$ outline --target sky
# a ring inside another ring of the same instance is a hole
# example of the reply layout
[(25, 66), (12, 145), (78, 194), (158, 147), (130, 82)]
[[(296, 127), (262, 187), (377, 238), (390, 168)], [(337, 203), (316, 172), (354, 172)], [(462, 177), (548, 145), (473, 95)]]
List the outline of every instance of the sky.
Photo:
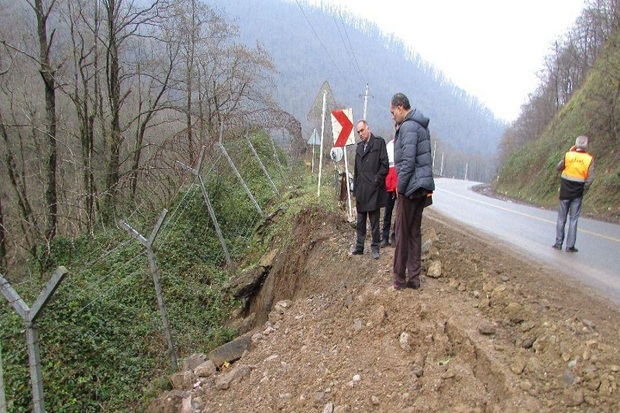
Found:
[(397, 35), (424, 60), (430, 63), (456, 85), (477, 98), (499, 118), (511, 122), (518, 117), (521, 107), (540, 83), (537, 74), (543, 69), (545, 56), (549, 55), (554, 41), (561, 39), (571, 28), (585, 6), (584, 0), (356, 0), (308, 0), (312, 4), (337, 4), (350, 11), (355, 15), (376, 23), (381, 30)]

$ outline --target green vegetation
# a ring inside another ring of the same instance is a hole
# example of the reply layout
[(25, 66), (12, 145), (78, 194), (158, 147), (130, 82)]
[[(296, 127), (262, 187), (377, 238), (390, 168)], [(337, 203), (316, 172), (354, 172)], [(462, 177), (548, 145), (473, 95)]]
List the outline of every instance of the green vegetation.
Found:
[(618, 138), (620, 130), (620, 30), (615, 30), (613, 36), (609, 39), (583, 85), (571, 98), (567, 105), (562, 108), (540, 136), (521, 148), (509, 157), (501, 169), (495, 190), (506, 195), (549, 208), (555, 208), (557, 204), (557, 195), (560, 179), (555, 167), (565, 153), (574, 143), (576, 137), (583, 134), (590, 137), (589, 152), (595, 156), (596, 168), (596, 179), (590, 191), (584, 199), (583, 209), (584, 213), (603, 219), (618, 221), (620, 217), (620, 152), (618, 146)]
[[(69, 272), (38, 321), (46, 411), (61, 412), (142, 411), (150, 399), (169, 387), (167, 376), (171, 373), (169, 355), (145, 249), (122, 229), (117, 228), (89, 236), (82, 236), (74, 239), (56, 238), (51, 249), (54, 263), (68, 268)], [(235, 303), (220, 288), (229, 278), (223, 253), (198, 185), (190, 183), (174, 200), (154, 246), (166, 307), (179, 360), (195, 352), (207, 352), (234, 337), (235, 332), (222, 326)], [(220, 162), (205, 178), (205, 183), (235, 266), (240, 268), (254, 265), (275, 238), (290, 233), (292, 217), (306, 210), (336, 209), (334, 190), (326, 185), (324, 195), (317, 200), (315, 179), (299, 174), (294, 187), (288, 187), (274, 158), (271, 145), (265, 135), (252, 136), (253, 144), (282, 194), (277, 198), (260, 166), (247, 147), (239, 141), (226, 146), (267, 218), (261, 217), (225, 161)], [(32, 407), (28, 361), (23, 323), (6, 302), (0, 306), (0, 329), (6, 396), (9, 412), (31, 411)], [(131, 225), (148, 238), (161, 211), (141, 211), (132, 218)], [(46, 280), (17, 283), (13, 287), (30, 306), (45, 285)], [(273, 227), (264, 227), (276, 214), (281, 215)], [(279, 160), (285, 165), (284, 155)]]

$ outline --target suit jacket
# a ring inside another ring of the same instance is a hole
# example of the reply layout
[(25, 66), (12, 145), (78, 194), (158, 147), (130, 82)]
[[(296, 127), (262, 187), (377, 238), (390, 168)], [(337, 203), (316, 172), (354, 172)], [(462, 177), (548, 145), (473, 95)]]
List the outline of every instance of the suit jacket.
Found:
[(364, 151), (364, 143), (360, 141), (357, 145), (355, 158), (354, 177), (354, 188), (356, 200), (356, 207), (358, 212), (366, 212), (373, 211), (385, 206), (385, 179), (388, 173), (388, 158), (385, 140), (372, 134), (368, 140), (366, 151)]

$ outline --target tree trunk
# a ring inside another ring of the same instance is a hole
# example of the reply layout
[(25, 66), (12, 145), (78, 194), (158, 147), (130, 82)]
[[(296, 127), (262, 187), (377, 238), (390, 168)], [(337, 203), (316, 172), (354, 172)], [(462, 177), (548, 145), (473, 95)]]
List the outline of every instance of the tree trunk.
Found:
[[(6, 273), (7, 265), (7, 259), (6, 238), (6, 233), (4, 223), (4, 214), (2, 204), (2, 199), (0, 196), (0, 272)], [(0, 374), (2, 373), (0, 370)]]
[[(45, 194), (45, 198), (47, 206), (47, 224), (45, 234), (48, 244), (55, 237), (57, 228), (57, 186), (56, 181), (57, 159), (56, 128), (56, 107), (55, 92), (56, 86), (54, 76), (54, 71), (51, 66), (50, 59), (50, 47), (53, 39), (48, 39), (46, 25), (50, 10), (43, 11), (43, 0), (35, 0), (35, 10), (37, 17), (37, 28), (39, 43), (40, 73), (44, 82), (46, 117), (46, 128), (49, 151), (47, 165), (47, 186)], [(47, 250), (45, 256), (49, 256), (49, 250)]]
[(120, 5), (114, 0), (109, 0), (107, 12), (108, 33), (109, 39), (107, 47), (108, 75), (108, 93), (109, 104), (111, 112), (110, 131), (110, 150), (106, 174), (106, 180), (103, 216), (105, 222), (109, 222), (114, 219), (116, 208), (116, 199), (118, 191), (118, 185), (120, 177), (120, 152), (122, 141), (122, 134), (120, 124), (120, 117), (121, 101), (120, 84), (121, 80), (119, 56), (119, 47), (117, 35), (117, 22), (116, 18)]

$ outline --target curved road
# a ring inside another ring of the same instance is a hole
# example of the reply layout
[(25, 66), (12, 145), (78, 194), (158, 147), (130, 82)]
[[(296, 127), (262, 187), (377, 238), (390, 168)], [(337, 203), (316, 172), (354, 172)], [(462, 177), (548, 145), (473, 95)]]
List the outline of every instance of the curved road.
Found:
[(578, 223), (577, 243), (578, 253), (569, 253), (551, 248), (555, 238), (555, 225), (558, 211), (544, 209), (508, 202), (478, 194), (470, 189), (480, 183), (437, 177), (432, 208), (439, 213), (514, 246), (515, 251), (557, 270), (560, 273), (577, 277), (580, 281), (598, 290), (616, 303), (620, 303), (620, 226), (581, 217)]

